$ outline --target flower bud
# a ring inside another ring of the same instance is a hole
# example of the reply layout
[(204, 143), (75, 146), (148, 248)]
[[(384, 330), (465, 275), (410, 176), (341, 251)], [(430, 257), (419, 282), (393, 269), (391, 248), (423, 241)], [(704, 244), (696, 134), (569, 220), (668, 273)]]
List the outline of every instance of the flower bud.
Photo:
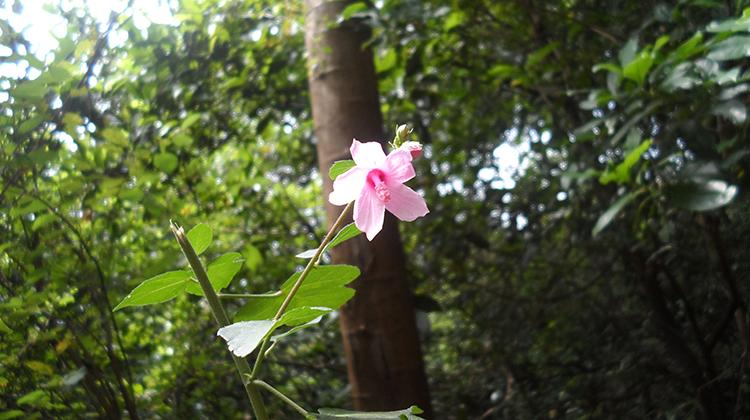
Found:
[(420, 157), (422, 153), (422, 144), (418, 142), (414, 141), (406, 141), (398, 148), (408, 151), (411, 155), (413, 160)]
[(401, 142), (407, 141), (408, 137), (412, 130), (405, 124), (401, 124), (403, 125), (398, 126), (396, 131), (397, 139)]

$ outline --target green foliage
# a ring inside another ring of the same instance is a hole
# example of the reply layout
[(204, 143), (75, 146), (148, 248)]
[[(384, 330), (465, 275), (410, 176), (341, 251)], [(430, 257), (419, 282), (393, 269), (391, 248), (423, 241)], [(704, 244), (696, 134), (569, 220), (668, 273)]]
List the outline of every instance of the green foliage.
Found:
[[(354, 290), (345, 286), (359, 276), (359, 271), (356, 267), (347, 265), (331, 265), (314, 267), (290, 303), (289, 310), (301, 307), (324, 307), (336, 309), (354, 296)], [(249, 298), (247, 302), (234, 316), (234, 321), (260, 320), (273, 318), (276, 312), (302, 272), (296, 272), (281, 285), (280, 294), (271, 298)]]
[[(746, 356), (740, 319), (747, 316), (750, 234), (748, 196), (748, 2), (674, 2), (596, 1), (590, 2), (428, 1), (389, 0), (375, 3), (353, 2), (341, 20), (370, 25), (386, 128), (408, 120), (425, 149), (412, 185), (427, 197), (430, 216), (400, 228), (422, 321), (426, 365), (437, 417), (476, 418), (606, 417), (629, 418), (748, 417)], [(261, 293), (298, 268), (289, 256), (315, 245), (323, 230), (323, 205), (308, 103), (301, 5), (295, 2), (176, 2), (175, 25), (137, 26), (131, 8), (116, 17), (110, 32), (83, 10), (57, 9), (70, 31), (44, 60), (33, 55), (20, 29), (2, 21), (3, 65), (29, 64), (19, 77), (0, 75), (4, 93), (0, 129), (0, 418), (115, 418), (132, 409), (150, 417), (239, 418), (250, 409), (232, 370), (216, 368), (216, 360), (226, 360), (226, 347), (214, 341), (212, 320), (202, 305), (190, 272), (161, 291), (147, 290), (161, 272), (182, 263), (166, 229), (171, 218), (189, 225), (208, 220), (213, 230), (202, 227), (190, 239), (208, 265), (213, 285), (224, 293)], [(334, 318), (292, 326), (295, 346), (277, 346), (264, 374), (287, 395), (300, 396), (311, 406), (347, 406), (345, 368)], [(354, 292), (319, 266), (306, 284), (332, 287), (300, 291), (298, 307), (342, 305)], [(227, 309), (259, 322), (273, 316), (280, 296), (227, 301)], [(517, 171), (502, 158), (508, 150), (519, 152)], [(270, 408), (283, 419), (294, 415), (279, 404)], [(169, 305), (120, 309), (170, 299)], [(348, 168), (340, 163), (328, 174), (333, 178)], [(353, 280), (354, 270), (338, 273)]]

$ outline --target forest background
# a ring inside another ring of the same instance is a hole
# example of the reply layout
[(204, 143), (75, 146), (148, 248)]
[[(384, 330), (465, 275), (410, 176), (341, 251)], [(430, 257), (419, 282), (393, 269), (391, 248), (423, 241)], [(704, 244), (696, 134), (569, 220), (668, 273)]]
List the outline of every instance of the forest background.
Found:
[[(750, 87), (750, 4), (742, 0), (623, 1), (570, 0), (434, 1), (384, 0), (350, 3), (332, 25), (348, 24), (368, 29), (386, 134), (406, 122), (425, 146), (413, 187), (425, 195), (430, 215), (400, 229), (435, 418), (686, 418), (750, 418), (750, 319), (750, 229), (747, 104)], [(206, 307), (197, 296), (183, 295), (170, 303), (112, 312), (112, 308), (143, 280), (177, 265), (182, 256), (168, 229), (170, 218), (189, 226), (204, 222), (214, 230), (211, 257), (238, 250), (244, 259), (227, 291), (238, 293), (271, 290), (301, 263), (292, 256), (317, 244), (326, 230), (322, 188), (310, 105), (302, 2), (187, 0), (158, 3), (169, 11), (160, 22), (150, 22), (141, 2), (132, 2), (102, 19), (77, 2), (50, 2), (46, 9), (63, 23), (50, 52), (40, 52), (14, 18), (33, 2), (5, 1), (0, 22), (0, 353), (0, 418), (79, 418), (99, 415), (200, 418), (242, 418), (250, 407)], [(335, 315), (275, 350), (268, 374), (283, 392), (312, 406), (351, 406), (345, 357)], [(269, 399), (270, 409), (283, 418), (294, 413)]]

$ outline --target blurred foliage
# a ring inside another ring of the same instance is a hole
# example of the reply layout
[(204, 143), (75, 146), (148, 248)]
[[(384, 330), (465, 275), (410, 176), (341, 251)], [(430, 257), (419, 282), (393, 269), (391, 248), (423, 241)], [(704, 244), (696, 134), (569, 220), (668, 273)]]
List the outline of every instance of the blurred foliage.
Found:
[[(414, 183), (426, 196), (431, 215), (403, 228), (435, 409), (444, 418), (614, 417), (619, 418), (750, 417), (749, 324), (750, 228), (747, 192), (750, 16), (747, 1), (453, 1), (354, 2), (342, 17), (371, 26), (384, 115), (390, 128), (407, 121), (425, 146)], [(134, 286), (170, 267), (183, 266), (167, 225), (170, 218), (190, 226), (205, 221), (215, 232), (207, 259), (238, 250), (246, 260), (229, 293), (258, 293), (278, 286), (301, 261), (291, 257), (314, 245), (323, 232), (322, 202), (308, 105), (301, 5), (297, 2), (186, 0), (176, 2), (175, 25), (136, 26), (132, 9), (99, 23), (82, 10), (56, 9), (69, 23), (68, 34), (49, 57), (35, 57), (23, 36), (2, 20), (3, 63), (25, 68), (23, 77), (0, 76), (0, 286), (0, 418), (39, 417), (127, 416), (136, 410), (144, 417), (241, 418), (249, 407), (208, 311), (197, 296), (183, 295), (166, 305), (111, 310)], [(275, 351), (268, 377), (285, 393), (315, 407), (348, 405), (346, 377), (334, 316)], [(294, 414), (276, 404), (280, 419)]]

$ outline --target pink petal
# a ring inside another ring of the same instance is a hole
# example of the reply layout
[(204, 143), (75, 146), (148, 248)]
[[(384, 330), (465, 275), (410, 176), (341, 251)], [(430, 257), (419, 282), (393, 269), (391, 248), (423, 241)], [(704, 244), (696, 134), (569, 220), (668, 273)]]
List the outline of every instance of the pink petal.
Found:
[(368, 142), (362, 143), (353, 138), (353, 142), (350, 151), (353, 159), (358, 167), (367, 168), (375, 168), (381, 165), (385, 160), (386, 156), (380, 143), (376, 142)]
[(385, 204), (386, 209), (392, 213), (398, 218), (403, 221), (412, 221), (419, 217), (425, 216), (429, 211), (424, 200), (420, 195), (410, 188), (402, 184), (389, 184), (388, 187), (391, 197), (390, 201)]
[(365, 184), (368, 170), (356, 167), (354, 167), (335, 178), (333, 185), (333, 190), (329, 195), (329, 203), (336, 205), (344, 205), (358, 198)]
[(415, 171), (411, 162), (412, 158), (410, 153), (406, 150), (402, 149), (398, 149), (391, 152), (386, 158), (383, 169), (386, 174), (389, 183), (403, 183), (411, 179), (415, 176)]
[(362, 193), (355, 203), (354, 212), (354, 218), (355, 224), (361, 231), (365, 232), (367, 239), (371, 241), (381, 230), (383, 226), (385, 209), (384, 203), (378, 199), (373, 189), (370, 186), (363, 188)]

